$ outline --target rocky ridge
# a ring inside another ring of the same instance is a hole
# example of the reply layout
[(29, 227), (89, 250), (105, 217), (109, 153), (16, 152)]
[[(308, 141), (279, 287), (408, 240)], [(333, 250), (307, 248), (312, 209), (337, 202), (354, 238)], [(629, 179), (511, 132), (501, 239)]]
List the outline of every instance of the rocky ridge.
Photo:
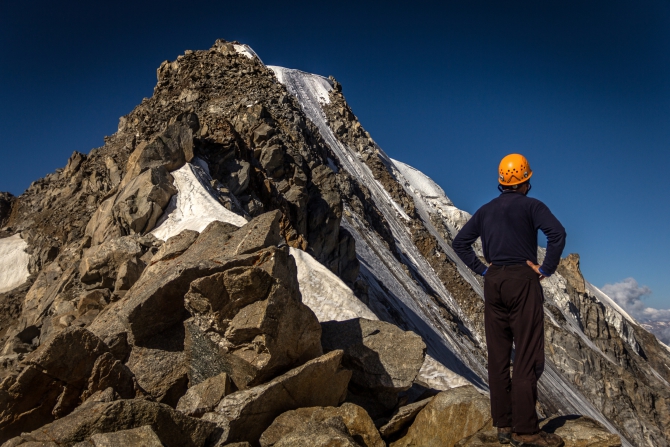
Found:
[[(191, 51), (159, 66), (155, 93), (120, 120), (118, 131), (88, 155), (74, 153), (65, 167), (34, 183), (20, 197), (0, 196), (2, 237), (20, 234), (29, 254), (27, 282), (0, 295), (0, 441), (8, 445), (120, 445), (140, 441), (149, 445), (304, 445), (307, 439), (315, 445), (480, 445), (490, 438), (480, 284), (451, 253), (449, 242), (466, 218), (446, 197), (427, 194), (424, 183), (413, 181), (407, 166), (390, 160), (357, 122), (335, 80), (265, 65), (247, 46), (218, 40), (209, 51)], [(620, 445), (618, 432), (633, 445), (667, 445), (669, 353), (643, 329), (608, 306), (579, 273), (578, 258), (568, 257), (546, 288), (548, 358), (552, 365), (542, 385), (541, 409), (549, 430), (563, 430), (570, 446)], [(225, 211), (199, 222), (198, 230), (165, 231), (167, 221), (185, 195), (177, 179), (184, 168), (198, 172), (198, 188)], [(348, 313), (321, 306), (324, 299), (310, 281), (332, 284)], [(564, 416), (576, 413), (592, 416), (577, 419)], [(560, 396), (568, 388), (573, 400)], [(316, 262), (326, 269), (307, 269)]]

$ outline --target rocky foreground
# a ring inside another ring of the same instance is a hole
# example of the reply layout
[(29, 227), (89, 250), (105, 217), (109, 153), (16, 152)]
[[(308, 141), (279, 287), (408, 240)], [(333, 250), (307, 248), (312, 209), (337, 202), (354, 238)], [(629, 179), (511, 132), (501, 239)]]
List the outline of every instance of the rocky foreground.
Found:
[[(491, 423), (485, 380), (485, 350), (478, 284), (459, 269), (446, 244), (466, 216), (442, 202), (440, 214), (425, 214), (425, 200), (414, 186), (402, 183), (412, 175), (401, 163), (402, 175), (362, 128), (345, 103), (338, 83), (320, 78), (326, 133), (289, 84), (287, 72), (266, 67), (246, 46), (219, 41), (208, 51), (190, 52), (160, 66), (154, 95), (120, 120), (119, 131), (88, 155), (74, 153), (65, 167), (36, 182), (20, 197), (0, 194), (0, 244), (13, 254), (19, 243), (25, 244), (26, 265), (10, 266), (12, 286), (0, 294), (0, 442), (4, 446), (384, 446), (498, 446)], [(563, 261), (556, 287), (546, 290), (550, 368), (539, 406), (544, 428), (565, 437), (566, 446), (613, 447), (629, 441), (611, 432), (620, 430), (636, 445), (667, 445), (669, 356), (655, 339), (603, 306), (586, 287), (574, 256)], [(593, 418), (576, 415), (576, 408), (588, 408)], [(352, 151), (340, 157), (334, 146)], [(414, 308), (402, 293), (417, 299)]]
[[(22, 371), (5, 379), (0, 387), (3, 446), (120, 446), (124, 445), (173, 446), (259, 445), (267, 446), (406, 446), (489, 445), (492, 431), (488, 398), (471, 385), (437, 393), (414, 382), (424, 361), (426, 346), (418, 336), (387, 323), (364, 319), (319, 323), (314, 313), (301, 302), (295, 263), (280, 232), (281, 212), (275, 211), (259, 215), (241, 228), (213, 221), (202, 233), (186, 230), (162, 244), (143, 235), (122, 236), (88, 249), (79, 266), (80, 277), (96, 286), (79, 295), (76, 313), (80, 316), (21, 361)], [(566, 435), (570, 446), (619, 446), (621, 441), (590, 419), (559, 418), (548, 421), (546, 426)], [(133, 260), (147, 265), (137, 277), (127, 275), (127, 266)], [(112, 299), (111, 289), (130, 289), (120, 297)]]

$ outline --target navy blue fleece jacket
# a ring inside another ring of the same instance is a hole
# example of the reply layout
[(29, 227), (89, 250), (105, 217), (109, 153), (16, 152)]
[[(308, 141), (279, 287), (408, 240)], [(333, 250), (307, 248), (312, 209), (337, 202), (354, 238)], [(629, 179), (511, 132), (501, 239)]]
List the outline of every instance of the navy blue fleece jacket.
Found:
[(505, 191), (492, 201), (482, 206), (464, 226), (454, 240), (452, 246), (456, 253), (470, 269), (482, 276), (487, 268), (476, 255), (471, 245), (481, 236), (484, 256), (489, 265), (510, 265), (525, 264), (528, 259), (537, 265), (537, 230), (541, 230), (547, 238), (547, 249), (545, 258), (540, 268), (545, 277), (555, 272), (565, 245), (566, 234), (565, 229), (545, 204), (540, 201), (517, 192)]

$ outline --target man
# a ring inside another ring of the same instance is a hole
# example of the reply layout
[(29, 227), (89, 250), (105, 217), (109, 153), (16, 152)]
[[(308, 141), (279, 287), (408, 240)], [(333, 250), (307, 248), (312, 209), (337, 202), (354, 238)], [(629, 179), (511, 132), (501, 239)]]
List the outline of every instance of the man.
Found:
[[(510, 154), (502, 159), (499, 168), (499, 196), (479, 209), (465, 225), (453, 241), (454, 250), (470, 269), (484, 277), (485, 327), (488, 352), (488, 366), (492, 420), (498, 431), (499, 441), (504, 444), (511, 442), (516, 446), (557, 447), (564, 445), (560, 436), (539, 431), (536, 409), (537, 393), (537, 382), (544, 369), (544, 329), (543, 294), (540, 280), (553, 274), (557, 268), (565, 243), (566, 234), (564, 228), (543, 202), (526, 196), (531, 188), (529, 181), (533, 173), (525, 157), (518, 154)], [(541, 266), (537, 262), (537, 229), (547, 236), (546, 256)], [(471, 245), (481, 236), (483, 252), (488, 268), (476, 255)], [(515, 348), (512, 377), (510, 380), (510, 364), (513, 343)]]

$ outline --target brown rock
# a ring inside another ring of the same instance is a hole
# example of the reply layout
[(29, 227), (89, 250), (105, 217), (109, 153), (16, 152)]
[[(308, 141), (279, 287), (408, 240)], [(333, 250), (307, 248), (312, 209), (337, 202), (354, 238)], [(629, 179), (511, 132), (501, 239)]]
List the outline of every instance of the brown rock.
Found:
[(138, 383), (155, 401), (166, 404), (174, 408), (181, 397), (186, 393), (188, 384), (188, 365), (186, 361), (186, 355), (183, 351), (184, 332), (180, 325), (157, 335), (146, 342), (146, 346), (134, 346), (126, 364), (136, 377)]
[(121, 236), (131, 234), (144, 234), (152, 230), (166, 207), (170, 199), (177, 191), (173, 184), (173, 178), (163, 166), (149, 169), (136, 176), (121, 188), (119, 192), (105, 200), (98, 208), (87, 225), (85, 233), (91, 238), (91, 247), (106, 241)]
[(199, 235), (198, 231), (189, 230), (185, 230), (180, 233), (170, 238), (160, 247), (158, 251), (151, 260), (151, 263), (154, 263), (175, 258), (179, 256), (183, 253), (195, 242)]
[(381, 321), (360, 318), (341, 322), (333, 321), (322, 323), (322, 344), (325, 351), (344, 349), (343, 365), (353, 371), (352, 382), (364, 388), (378, 390), (400, 392), (410, 388), (424, 362), (426, 346), (421, 337), (410, 331), (404, 331), (392, 324)]
[(154, 447), (164, 447), (160, 439), (149, 425), (136, 428), (109, 433), (103, 433), (92, 435), (89, 441), (94, 447), (127, 447), (131, 446)]
[(10, 445), (22, 445), (27, 442), (54, 442), (59, 445), (69, 445), (85, 441), (90, 437), (99, 433), (110, 433), (137, 428), (149, 425), (163, 444), (168, 447), (200, 447), (204, 445), (209, 436), (213, 434), (217, 429), (215, 424), (185, 416), (166, 405), (144, 400), (135, 399), (133, 400), (121, 400), (105, 403), (95, 402), (63, 418), (59, 419), (32, 432), (22, 434), (19, 440), (12, 440)]
[(166, 130), (147, 144), (140, 144), (131, 155), (128, 160), (127, 167), (127, 173), (122, 182), (123, 186), (127, 185), (133, 179), (148, 169), (160, 167), (164, 168), (169, 172), (178, 169), (193, 158), (193, 136), (192, 131), (187, 124), (178, 122), (168, 126)]
[(80, 296), (77, 308), (77, 312), (80, 317), (90, 311), (95, 310), (99, 311), (105, 308), (110, 301), (111, 295), (109, 289), (96, 289), (84, 293)]
[(232, 389), (230, 377), (225, 372), (214, 377), (208, 379), (188, 389), (187, 393), (178, 402), (176, 409), (189, 416), (196, 417), (200, 417), (205, 413), (213, 411), (216, 406), (223, 398), (231, 393)]
[(560, 436), (565, 440), (565, 447), (620, 447), (622, 444), (619, 436), (611, 433), (597, 421), (585, 416), (560, 416), (547, 420), (541, 424), (541, 429)]
[[(301, 302), (295, 262), (286, 248), (271, 247), (259, 253), (259, 260), (252, 266), (234, 268), (194, 281), (185, 297), (186, 305), (200, 331), (206, 331), (216, 344), (226, 347), (224, 357), (233, 370), (225, 369), (240, 389), (260, 383), (290, 368), (321, 355), (321, 328), (314, 313)], [(240, 362), (246, 366), (239, 369)]]
[(70, 327), (61, 332), (26, 358), (26, 362), (30, 365), (17, 378), (9, 377), (0, 386), (0, 428), (4, 436), (13, 436), (21, 432), (31, 430), (51, 421), (56, 417), (62, 417), (68, 414), (84, 400), (97, 391), (110, 387), (123, 397), (134, 397), (133, 381), (131, 372), (110, 354), (107, 346), (97, 337), (85, 329), (74, 327)]
[(558, 273), (565, 278), (569, 286), (570, 286), (577, 292), (582, 294), (586, 293), (585, 281), (580, 269), (580, 258), (578, 253), (571, 253), (566, 258), (562, 258), (557, 269)]
[(64, 389), (64, 384), (43, 373), (39, 368), (31, 365), (24, 369), (17, 377), (9, 376), (0, 384), (0, 443), (5, 442), (10, 438), (24, 432), (33, 430), (54, 420), (52, 411)]
[[(81, 281), (86, 284), (94, 285), (101, 288), (113, 288), (118, 274), (125, 264), (130, 261), (139, 262), (138, 259), (143, 253), (142, 248), (136, 238), (131, 236), (126, 236), (107, 241), (86, 251), (80, 263), (79, 270)], [(144, 269), (143, 265), (139, 273)], [(128, 267), (124, 268), (127, 272)]]
[(439, 393), (419, 413), (405, 436), (399, 440), (392, 443), (390, 447), (407, 447), (411, 446), (434, 447), (452, 446), (462, 439), (472, 435), (491, 423), (489, 399), (481, 394), (472, 386), (464, 386)]
[(379, 430), (381, 436), (385, 439), (399, 432), (414, 421), (416, 416), (432, 399), (433, 397), (400, 407), (384, 425)]
[(215, 411), (229, 421), (228, 441), (241, 441), (256, 442), (261, 435), (277, 416), (287, 411), (302, 407), (317, 406), (336, 406), (344, 399), (351, 372), (340, 368), (340, 364), (343, 352), (334, 351), (313, 360), (278, 377), (267, 383), (226, 396), (219, 404)]
[(301, 430), (308, 425), (317, 425), (333, 418), (339, 418), (343, 423), (345, 427), (344, 433), (351, 437), (357, 444), (366, 447), (385, 447), (385, 444), (370, 417), (364, 409), (352, 403), (345, 403), (338, 407), (321, 407), (301, 408), (284, 413), (275, 419), (271, 426), (264, 432), (260, 439), (261, 447), (269, 447), (277, 445), (292, 433)]

